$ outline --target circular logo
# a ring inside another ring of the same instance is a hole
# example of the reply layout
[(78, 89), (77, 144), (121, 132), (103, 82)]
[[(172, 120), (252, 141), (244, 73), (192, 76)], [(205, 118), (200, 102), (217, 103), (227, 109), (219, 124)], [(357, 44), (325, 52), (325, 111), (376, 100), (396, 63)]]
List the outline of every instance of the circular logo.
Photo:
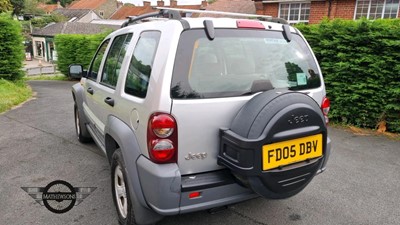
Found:
[(47, 209), (54, 213), (59, 213), (57, 214), (66, 213), (74, 207), (76, 200), (76, 192), (73, 186), (67, 182), (62, 180), (57, 180), (50, 183), (45, 187), (43, 191), (42, 198), (44, 204)]

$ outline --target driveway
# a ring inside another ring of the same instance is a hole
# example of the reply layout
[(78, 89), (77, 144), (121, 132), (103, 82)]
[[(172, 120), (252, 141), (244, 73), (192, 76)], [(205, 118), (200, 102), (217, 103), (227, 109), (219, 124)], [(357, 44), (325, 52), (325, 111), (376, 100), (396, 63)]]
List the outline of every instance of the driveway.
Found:
[[(29, 83), (37, 94), (35, 98), (20, 107), (0, 115), (0, 224), (100, 224), (109, 225), (118, 224), (116, 214), (111, 197), (110, 170), (106, 159), (94, 144), (84, 145), (79, 143), (75, 135), (73, 113), (73, 104), (70, 88), (75, 82), (51, 81), (33, 81)], [(329, 133), (333, 141), (334, 149), (326, 172), (316, 177), (308, 187), (297, 196), (284, 200), (266, 200), (261, 198), (231, 206), (227, 209), (215, 214), (210, 214), (206, 211), (164, 218), (158, 225), (172, 225), (189, 224), (193, 225), (208, 224), (256, 225), (265, 224), (272, 225), (355, 224), (400, 224), (400, 142), (381, 136), (356, 135), (340, 129), (330, 128)], [(97, 187), (97, 189), (80, 204), (65, 214), (54, 214), (34, 201), (21, 187), (44, 187), (52, 181), (61, 179), (67, 181), (76, 187)]]

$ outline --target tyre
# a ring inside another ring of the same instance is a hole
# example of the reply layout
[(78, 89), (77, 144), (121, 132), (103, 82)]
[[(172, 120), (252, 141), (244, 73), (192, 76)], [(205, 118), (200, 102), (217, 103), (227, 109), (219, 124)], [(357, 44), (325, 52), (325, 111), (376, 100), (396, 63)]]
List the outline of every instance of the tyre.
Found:
[(312, 98), (305, 94), (296, 92), (271, 90), (258, 95), (246, 103), (240, 110), (232, 122), (230, 129), (221, 130), (221, 145), (218, 157), (218, 163), (229, 168), (236, 177), (245, 185), (260, 195), (266, 198), (279, 199), (291, 197), (305, 188), (313, 178), (324, 162), (327, 142), (327, 130), (323, 114), (319, 106)]
[(132, 225), (136, 224), (135, 219), (132, 203), (132, 201), (130, 197), (128, 184), (127, 180), (127, 175), (123, 158), (121, 150), (117, 149), (112, 156), (111, 169), (112, 193), (114, 204), (116, 208), (118, 216), (119, 223), (122, 225)]
[(87, 128), (86, 128), (84, 124), (82, 124), (79, 114), (78, 109), (76, 104), (75, 103), (74, 108), (75, 128), (77, 137), (78, 137), (79, 142), (84, 143), (88, 143), (92, 141), (92, 138), (89, 136), (84, 135), (84, 133), (88, 134)]

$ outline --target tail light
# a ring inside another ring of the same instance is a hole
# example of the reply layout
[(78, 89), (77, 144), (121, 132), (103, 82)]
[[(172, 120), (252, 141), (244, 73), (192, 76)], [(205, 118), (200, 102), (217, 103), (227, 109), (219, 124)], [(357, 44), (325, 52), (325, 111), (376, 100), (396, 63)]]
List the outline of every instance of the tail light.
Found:
[(326, 125), (327, 123), (328, 125), (329, 121), (328, 115), (330, 108), (330, 100), (326, 97), (324, 97), (321, 105), (322, 112), (325, 118)]
[(175, 119), (170, 114), (162, 113), (155, 113), (150, 116), (148, 124), (147, 139), (149, 155), (151, 160), (156, 163), (177, 163), (177, 125)]

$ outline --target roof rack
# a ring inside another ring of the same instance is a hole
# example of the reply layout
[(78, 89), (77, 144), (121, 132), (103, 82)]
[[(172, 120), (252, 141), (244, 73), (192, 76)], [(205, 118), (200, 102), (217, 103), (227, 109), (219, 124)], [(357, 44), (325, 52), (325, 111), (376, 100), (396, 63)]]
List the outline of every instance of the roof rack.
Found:
[(164, 8), (166, 9), (160, 9), (160, 11), (156, 12), (149, 13), (138, 16), (129, 16), (127, 21), (122, 24), (121, 27), (122, 28), (138, 22), (138, 21), (142, 21), (144, 19), (154, 17), (162, 17), (171, 19), (175, 19), (179, 20), (181, 19), (181, 15), (179, 14), (177, 10), (171, 10), (168, 8)]
[(285, 19), (277, 18), (271, 16), (265, 15), (251, 14), (237, 13), (217, 11), (203, 10), (182, 9), (178, 8), (158, 7), (154, 7), (154, 9), (158, 9), (160, 11), (145, 14), (138, 16), (129, 16), (127, 21), (121, 25), (122, 28), (139, 22), (147, 18), (156, 17), (160, 17), (179, 20), (182, 18), (180, 12), (201, 13), (214, 14), (230, 16), (250, 18), (254, 18), (262, 21), (266, 21), (284, 24), (289, 24)]
[(178, 8), (158, 7), (153, 7), (156, 9), (163, 10), (167, 10), (181, 12), (200, 13), (223, 15), (230, 16), (241, 17), (250, 18), (254, 18), (262, 21), (266, 21), (284, 24), (288, 24), (288, 23), (285, 19), (273, 17), (268, 15), (249, 14), (239, 13), (226, 12), (220, 11), (204, 10), (200, 10), (184, 9)]

